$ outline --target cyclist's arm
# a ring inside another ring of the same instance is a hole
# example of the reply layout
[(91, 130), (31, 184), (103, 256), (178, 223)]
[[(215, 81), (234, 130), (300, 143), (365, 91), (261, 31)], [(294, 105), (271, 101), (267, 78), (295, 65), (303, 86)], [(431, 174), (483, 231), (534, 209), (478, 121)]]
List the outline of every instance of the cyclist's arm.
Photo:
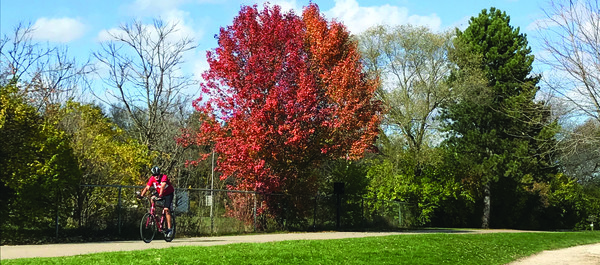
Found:
[(159, 196), (159, 197), (163, 197), (162, 196), (167, 184), (166, 182), (162, 182), (161, 185)]
[(150, 186), (148, 184), (141, 192), (141, 196), (145, 196), (143, 195), (149, 190)]

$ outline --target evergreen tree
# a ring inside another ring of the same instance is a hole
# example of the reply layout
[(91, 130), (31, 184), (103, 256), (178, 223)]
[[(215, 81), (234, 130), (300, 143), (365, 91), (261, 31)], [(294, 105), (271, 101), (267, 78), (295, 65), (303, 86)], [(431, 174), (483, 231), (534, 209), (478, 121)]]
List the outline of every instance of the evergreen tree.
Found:
[[(452, 59), (458, 66), (450, 78), (454, 86), (467, 87), (462, 97), (445, 108), (442, 117), (446, 121), (449, 137), (444, 144), (456, 153), (465, 169), (464, 183), (470, 183), (474, 190), (481, 195), (483, 209), (482, 228), (488, 228), (490, 224), (490, 214), (494, 208), (494, 216), (502, 219), (494, 222), (494, 226), (520, 226), (524, 219), (514, 210), (529, 208), (528, 195), (539, 193), (534, 187), (538, 184), (547, 182), (547, 178), (557, 170), (550, 157), (557, 126), (555, 122), (551, 122), (549, 109), (542, 103), (534, 102), (540, 77), (531, 74), (534, 58), (528, 45), (526, 36), (510, 25), (510, 18), (506, 13), (491, 7), (489, 12), (485, 9), (476, 17), (472, 17), (468, 28), (463, 31), (458, 30)], [(484, 83), (458, 84), (478, 72), (483, 79)], [(497, 201), (492, 200), (492, 193)]]

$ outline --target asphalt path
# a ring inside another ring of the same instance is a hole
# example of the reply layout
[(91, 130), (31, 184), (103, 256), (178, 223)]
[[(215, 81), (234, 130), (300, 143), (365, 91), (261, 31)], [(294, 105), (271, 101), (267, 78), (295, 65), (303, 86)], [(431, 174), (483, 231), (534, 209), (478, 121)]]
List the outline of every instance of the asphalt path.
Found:
[[(69, 256), (103, 252), (126, 251), (164, 248), (182, 246), (208, 246), (241, 243), (260, 243), (291, 240), (312, 240), (335, 239), (382, 236), (421, 233), (468, 233), (529, 232), (531, 231), (487, 229), (489, 230), (471, 229), (473, 230), (424, 230), (405, 232), (326, 232), (304, 233), (261, 234), (251, 235), (184, 238), (177, 238), (171, 242), (166, 242), (159, 237), (150, 243), (145, 243), (140, 240), (136, 241), (114, 241), (87, 243), (28, 245), (0, 246), (0, 260), (9, 259), (41, 257), (48, 257)], [(537, 265), (550, 264), (571, 265), (600, 264), (600, 244), (593, 244), (543, 252), (515, 261), (510, 265)]]
[(0, 246), (0, 259), (32, 258), (35, 257), (48, 257), (69, 256), (93, 253), (105, 252), (124, 251), (167, 248), (181, 246), (206, 246), (221, 245), (239, 243), (259, 243), (292, 240), (311, 240), (352, 238), (393, 235), (402, 234), (401, 232), (318, 232), (316, 233), (293, 233), (271, 234), (264, 234), (233, 236), (200, 237), (190, 238), (176, 238), (171, 242), (165, 242), (158, 234), (157, 238), (150, 243), (145, 243), (141, 240), (135, 241), (113, 241), (86, 243), (52, 244), (38, 245), (28, 245)]

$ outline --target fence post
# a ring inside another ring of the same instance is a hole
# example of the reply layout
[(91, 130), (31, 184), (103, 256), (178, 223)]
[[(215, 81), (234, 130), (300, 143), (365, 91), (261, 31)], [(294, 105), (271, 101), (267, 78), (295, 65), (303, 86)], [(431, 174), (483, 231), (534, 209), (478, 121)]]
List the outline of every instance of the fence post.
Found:
[(60, 202), (62, 201), (61, 198), (61, 193), (62, 195), (60, 188), (57, 188), (56, 193), (57, 200), (56, 203), (56, 211), (55, 230), (55, 235), (57, 239), (59, 236), (59, 220)]
[(401, 202), (398, 202), (398, 213), (399, 227), (402, 227), (402, 206)]
[(118, 234), (121, 235), (121, 199), (122, 189), (122, 185), (119, 185), (118, 190)]
[(365, 212), (364, 203), (364, 197), (361, 197), (361, 225), (364, 230), (365, 226), (365, 215), (364, 210)]
[(336, 226), (338, 230), (340, 229), (341, 225), (340, 223), (341, 219), (341, 197), (345, 192), (345, 183), (343, 182), (334, 182), (334, 193), (336, 197)]
[(213, 207), (215, 199), (214, 196), (214, 158), (215, 154), (213, 149), (212, 155), (211, 170), (211, 189), (210, 194), (211, 198), (210, 205), (210, 212), (211, 226), (211, 231), (210, 229), (211, 236), (214, 232), (214, 216), (213, 211), (214, 213)]
[(210, 231), (211, 235), (214, 234), (214, 205), (215, 201), (214, 192), (212, 188), (211, 187), (211, 191), (210, 208)]
[(61, 201), (59, 200), (55, 203), (57, 203), (56, 210), (56, 214), (55, 227), (55, 233), (57, 239), (59, 235), (59, 203), (57, 202)]
[(341, 200), (340, 195), (338, 192), (336, 195), (335, 193), (336, 199), (336, 227), (339, 231), (340, 227), (340, 223), (341, 217), (340, 219), (341, 211)]
[(318, 190), (315, 196), (314, 206), (313, 219), (313, 230), (316, 231), (316, 223), (317, 213), (318, 201), (318, 197), (319, 195)]
[(254, 232), (256, 232), (257, 228), (257, 194), (255, 190), (253, 194), (254, 200), (253, 212), (254, 218), (253, 222), (254, 226)]

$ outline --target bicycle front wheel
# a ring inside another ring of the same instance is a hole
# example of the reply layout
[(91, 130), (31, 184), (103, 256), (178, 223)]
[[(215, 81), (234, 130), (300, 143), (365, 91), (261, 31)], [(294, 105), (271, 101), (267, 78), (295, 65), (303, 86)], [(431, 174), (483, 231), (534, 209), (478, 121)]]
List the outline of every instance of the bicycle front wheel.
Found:
[(157, 229), (154, 215), (150, 214), (151, 213), (146, 213), (143, 217), (140, 224), (140, 231), (141, 239), (146, 243), (150, 243), (153, 239), (155, 235)]

